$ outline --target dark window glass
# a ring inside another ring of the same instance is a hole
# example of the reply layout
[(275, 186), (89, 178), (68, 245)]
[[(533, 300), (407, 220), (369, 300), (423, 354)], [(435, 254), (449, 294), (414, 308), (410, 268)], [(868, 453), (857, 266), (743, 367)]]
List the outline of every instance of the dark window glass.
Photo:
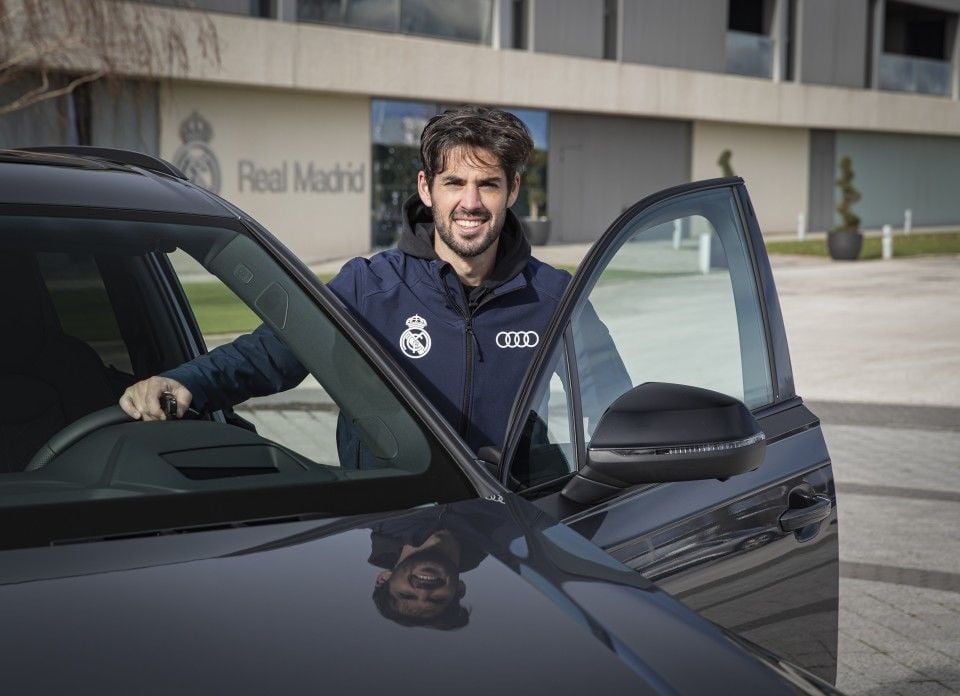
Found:
[(605, 0), (604, 5), (604, 58), (614, 60), (618, 59), (618, 26), (619, 22), (618, 11), (619, 0)]
[(938, 60), (948, 60), (947, 33), (948, 14), (934, 9), (890, 1), (886, 6), (884, 29), (884, 52)]
[(728, 29), (736, 31), (758, 34), (767, 33), (764, 23), (765, 5), (765, 0), (729, 0)]
[(86, 254), (50, 253), (38, 253), (37, 258), (39, 267), (63, 333), (85, 342), (97, 352), (104, 364), (129, 374), (133, 373), (128, 350), (122, 338), (113, 308), (94, 258)]
[(526, 0), (512, 0), (512, 48), (522, 50), (528, 48), (527, 34), (528, 26), (527, 19), (528, 7)]

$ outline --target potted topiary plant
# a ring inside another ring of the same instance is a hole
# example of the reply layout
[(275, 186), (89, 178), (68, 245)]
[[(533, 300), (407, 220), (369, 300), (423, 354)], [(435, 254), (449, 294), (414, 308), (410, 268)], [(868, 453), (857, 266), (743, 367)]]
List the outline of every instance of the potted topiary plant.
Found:
[(830, 257), (836, 260), (854, 260), (858, 258), (862, 247), (863, 235), (859, 228), (861, 219), (852, 210), (853, 204), (860, 200), (861, 195), (853, 185), (854, 174), (851, 160), (849, 156), (844, 156), (839, 163), (840, 175), (835, 183), (840, 192), (840, 203), (835, 207), (841, 218), (841, 223), (828, 233), (827, 244)]

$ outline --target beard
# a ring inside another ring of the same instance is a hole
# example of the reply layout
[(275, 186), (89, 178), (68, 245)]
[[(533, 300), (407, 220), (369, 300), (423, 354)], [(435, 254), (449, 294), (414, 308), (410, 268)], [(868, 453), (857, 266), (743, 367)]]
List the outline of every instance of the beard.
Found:
[[(487, 210), (465, 211), (454, 211), (446, 220), (435, 215), (434, 224), (436, 232), (447, 246), (459, 256), (463, 258), (474, 258), (486, 252), (499, 238), (503, 224), (503, 219), (495, 220), (492, 214)], [(493, 221), (487, 233), (480, 238), (466, 242), (457, 238), (452, 229), (454, 224), (453, 220), (455, 214), (462, 217), (485, 222)]]

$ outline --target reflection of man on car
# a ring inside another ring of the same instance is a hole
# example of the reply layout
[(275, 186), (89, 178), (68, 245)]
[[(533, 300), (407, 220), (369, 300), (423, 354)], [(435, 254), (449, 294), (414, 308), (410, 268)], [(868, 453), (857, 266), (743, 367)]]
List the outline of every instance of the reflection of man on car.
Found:
[(460, 628), (469, 622), (469, 610), (460, 604), (468, 590), (460, 575), (476, 568), (490, 552), (491, 548), (507, 547), (508, 543), (497, 543), (491, 546), (491, 540), (506, 542), (519, 534), (519, 529), (511, 525), (505, 525), (503, 517), (490, 511), (481, 505), (465, 514), (446, 507), (430, 508), (378, 523), (372, 529), (370, 563), (385, 569), (377, 575), (373, 599), (382, 616), (405, 626), (424, 626), (445, 630)]

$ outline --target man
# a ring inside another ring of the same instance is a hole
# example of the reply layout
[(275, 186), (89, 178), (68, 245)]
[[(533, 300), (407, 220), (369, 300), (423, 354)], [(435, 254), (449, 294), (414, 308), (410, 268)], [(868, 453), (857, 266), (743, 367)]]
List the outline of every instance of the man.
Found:
[[(418, 175), (418, 193), (403, 204), (403, 230), (397, 248), (348, 262), (329, 286), (406, 369), (428, 398), (473, 448), (502, 443), (510, 406), (532, 355), (571, 276), (532, 258), (519, 221), (509, 209), (518, 198), (521, 176), (534, 146), (528, 130), (520, 120), (505, 111), (469, 106), (432, 117), (420, 138), (423, 169)], [(150, 420), (166, 418), (159, 400), (164, 391), (176, 396), (178, 418), (190, 406), (211, 410), (298, 385), (307, 372), (275, 334), (263, 325), (254, 332), (175, 369), (129, 387), (119, 401), (130, 417)]]

